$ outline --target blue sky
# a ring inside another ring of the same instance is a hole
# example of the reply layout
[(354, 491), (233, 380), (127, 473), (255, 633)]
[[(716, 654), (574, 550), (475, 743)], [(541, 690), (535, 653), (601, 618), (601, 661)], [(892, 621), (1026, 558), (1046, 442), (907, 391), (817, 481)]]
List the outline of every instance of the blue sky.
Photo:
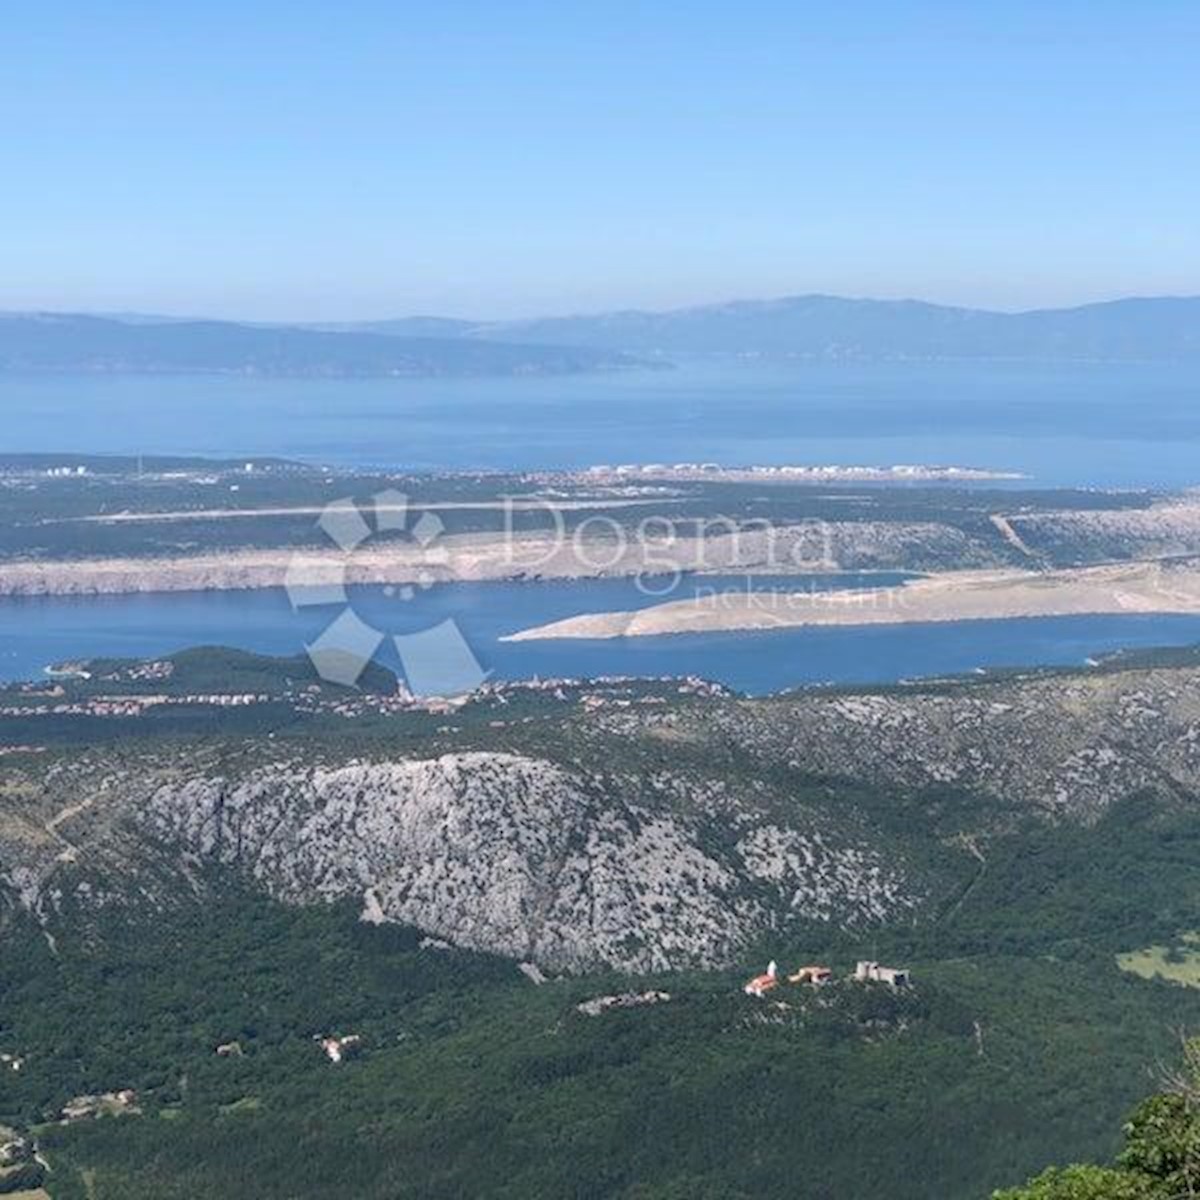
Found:
[(6, 4), (0, 47), (0, 308), (135, 310), (267, 318), (356, 318), (421, 312), (508, 316), (822, 291), (1013, 307), (1068, 303), (1121, 294), (1200, 293), (1200, 8), (1194, 2), (798, 3), (342, 3), (31, 3)]

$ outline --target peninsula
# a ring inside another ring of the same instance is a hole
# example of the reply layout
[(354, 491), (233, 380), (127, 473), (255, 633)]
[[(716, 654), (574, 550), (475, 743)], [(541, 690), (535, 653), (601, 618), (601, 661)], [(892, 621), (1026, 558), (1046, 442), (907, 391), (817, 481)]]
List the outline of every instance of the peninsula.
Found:
[(631, 612), (610, 612), (577, 616), (511, 634), (506, 640), (618, 638), (694, 632), (753, 631), (812, 626), (857, 626), (1076, 615), (1151, 613), (1200, 614), (1200, 560), (1175, 563), (1145, 562), (1051, 571), (957, 571), (888, 587), (834, 591), (803, 590), (767, 591), (746, 589), (720, 590)]

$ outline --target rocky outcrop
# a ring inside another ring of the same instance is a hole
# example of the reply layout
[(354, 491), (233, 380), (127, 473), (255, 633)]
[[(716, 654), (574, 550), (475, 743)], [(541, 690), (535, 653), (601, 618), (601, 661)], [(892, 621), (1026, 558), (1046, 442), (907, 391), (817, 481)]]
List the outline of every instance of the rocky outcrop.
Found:
[(1009, 519), (1012, 529), (1031, 550), (1057, 564), (1067, 565), (1126, 560), (1200, 555), (1200, 505), (1192, 493), (1182, 498), (1161, 502), (1146, 508), (1048, 511), (1013, 514)]
[(503, 751), (480, 746), (501, 736), (489, 722), (439, 734), (437, 755), (344, 754), (335, 739), (148, 743), (135, 749), (63, 751), (0, 767), (0, 907), (31, 910), (46, 923), (117, 903), (163, 908), (204, 902), (209, 886), (233, 872), (288, 904), (353, 901), (367, 922), (415, 925), (433, 941), (506, 954), (536, 970), (579, 971), (598, 966), (640, 972), (728, 964), (764, 938), (811, 929), (860, 929), (936, 917), (978, 868), (987, 843), (1035, 820), (1091, 824), (1129, 796), (1152, 793), (1174, 807), (1193, 808), (1200, 793), (1200, 667), (1077, 672), (853, 693), (809, 692), (761, 701), (697, 696), (673, 703), (587, 708), (537, 693), (546, 722), (506, 725)]
[(1200, 671), (1191, 669), (1090, 672), (852, 694), (804, 693), (762, 701), (733, 702), (715, 708), (702, 723), (683, 713), (610, 714), (605, 718), (611, 735), (625, 737), (669, 737), (674, 744), (710, 743), (715, 737), (739, 747), (764, 769), (784, 766), (805, 773), (915, 791), (947, 787), (1056, 817), (1091, 821), (1131, 794), (1148, 789), (1175, 800), (1200, 794)]
[(667, 518), (657, 518), (646, 528), (606, 525), (602, 533), (530, 532), (505, 536), (495, 533), (445, 534), (426, 548), (406, 541), (364, 545), (348, 556), (332, 546), (226, 548), (218, 551), (96, 558), (60, 559), (41, 554), (22, 559), (0, 560), (0, 595), (79, 595), (277, 588), (290, 581), (371, 585), (414, 583), (428, 580), (467, 581), (536, 577), (572, 579), (629, 576), (676, 571), (798, 573), (879, 569), (916, 571), (1006, 565), (1015, 559), (1003, 541), (993, 534), (971, 535), (952, 525), (933, 521), (808, 521), (767, 526), (763, 521), (703, 520), (685, 520), (667, 536)]
[(847, 841), (806, 822), (785, 829), (765, 820), (753, 802), (726, 814), (727, 823), (742, 834), (721, 847), (702, 804), (681, 810), (668, 790), (634, 778), (592, 775), (531, 757), (475, 752), (418, 760), (347, 764), (330, 768), (266, 766), (237, 781), (203, 776), (162, 784), (148, 798), (139, 817), (156, 838), (246, 871), (281, 900), (297, 902), (362, 895), (366, 917), (415, 925), (467, 947), (495, 951), (563, 970), (603, 964), (637, 972), (722, 963), (784, 914), (843, 925), (879, 920), (916, 902), (900, 872), (869, 847)]

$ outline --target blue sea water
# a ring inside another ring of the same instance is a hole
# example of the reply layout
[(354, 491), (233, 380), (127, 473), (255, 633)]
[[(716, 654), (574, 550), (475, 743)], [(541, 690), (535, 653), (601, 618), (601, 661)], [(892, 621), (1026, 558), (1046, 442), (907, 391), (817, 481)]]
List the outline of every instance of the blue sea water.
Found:
[[(1082, 664), (1089, 656), (1121, 648), (1188, 644), (1200, 641), (1200, 617), (1149, 615), (1038, 618), (861, 628), (794, 629), (769, 632), (684, 634), (644, 638), (503, 643), (498, 638), (515, 630), (583, 612), (634, 608), (653, 602), (627, 581), (445, 584), (403, 602), (377, 588), (352, 589), (353, 605), (365, 620), (391, 633), (415, 632), (450, 617), (457, 622), (484, 669), (495, 679), (612, 675), (702, 675), (755, 695), (811, 683), (865, 683), (1029, 664)], [(7, 599), (0, 602), (0, 679), (35, 678), (48, 663), (84, 656), (153, 656), (194, 645), (221, 644), (277, 655), (296, 655), (318, 635), (338, 610), (292, 611), (282, 591), (267, 591), (70, 598)], [(744, 588), (744, 579), (705, 579), (704, 586)], [(839, 586), (863, 581), (826, 579), (817, 586)], [(393, 648), (380, 661), (399, 668)]]
[(218, 377), (0, 376), (0, 450), (284, 456), (339, 465), (379, 465), (426, 469), (530, 469), (636, 461), (710, 461), (728, 464), (818, 462), (885, 464), (902, 462), (953, 463), (1026, 471), (1040, 484), (1174, 487), (1200, 483), (1200, 364), (830, 363), (732, 362), (688, 361), (675, 369), (552, 378), (444, 380), (262, 380)]

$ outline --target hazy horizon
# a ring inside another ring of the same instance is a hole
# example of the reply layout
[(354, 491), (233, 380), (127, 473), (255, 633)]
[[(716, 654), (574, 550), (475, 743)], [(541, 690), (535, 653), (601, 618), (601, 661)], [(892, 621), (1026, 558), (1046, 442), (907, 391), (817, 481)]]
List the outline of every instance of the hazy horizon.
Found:
[(708, 298), (672, 305), (617, 304), (609, 308), (577, 309), (562, 307), (504, 316), (448, 311), (381, 311), (352, 315), (318, 316), (310, 313), (253, 316), (230, 311), (106, 310), (77, 307), (44, 308), (15, 306), (0, 308), (0, 316), (86, 316), (121, 321), (163, 318), (183, 322), (224, 322), (254, 324), (306, 325), (368, 324), (393, 320), (445, 320), (503, 324), (528, 320), (602, 316), (611, 313), (642, 312), (660, 314), (746, 305), (770, 305), (815, 298), (855, 302), (908, 303), (1007, 314), (1065, 310), (1130, 301), (1183, 301), (1200, 299), (1200, 287), (1194, 292), (1161, 293), (1135, 292), (1099, 295), (1074, 302), (1049, 305), (1011, 306), (960, 303), (909, 293), (862, 295), (798, 290), (774, 295), (742, 295)]

